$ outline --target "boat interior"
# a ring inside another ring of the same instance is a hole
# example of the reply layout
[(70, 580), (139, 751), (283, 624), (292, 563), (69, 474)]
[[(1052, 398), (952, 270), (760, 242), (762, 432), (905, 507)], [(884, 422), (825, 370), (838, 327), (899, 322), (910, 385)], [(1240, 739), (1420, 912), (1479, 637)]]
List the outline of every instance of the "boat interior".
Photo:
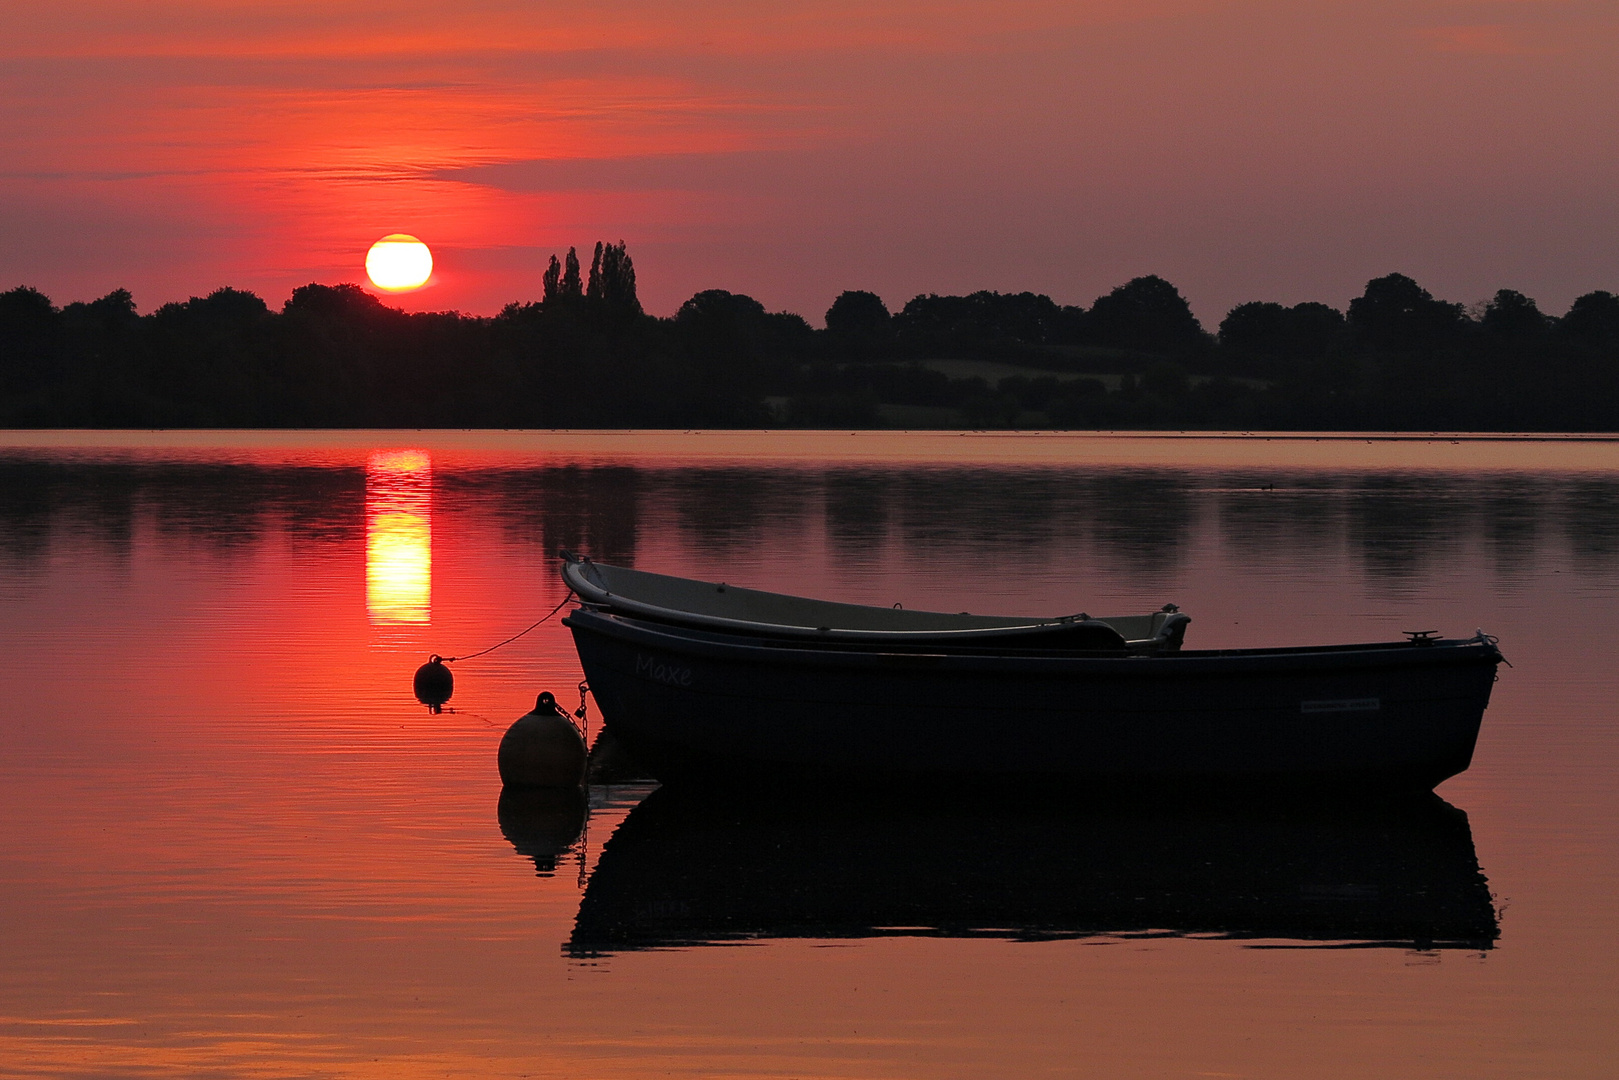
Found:
[(582, 600), (654, 618), (677, 616), (712, 625), (755, 626), (825, 633), (852, 632), (876, 635), (966, 635), (1065, 629), (1088, 623), (1104, 623), (1124, 639), (1120, 644), (1178, 646), (1189, 618), (1166, 604), (1166, 609), (1145, 615), (1095, 617), (1084, 613), (1048, 617), (981, 615), (880, 607), (826, 601), (599, 564), (578, 556), (565, 557), (564, 579)]

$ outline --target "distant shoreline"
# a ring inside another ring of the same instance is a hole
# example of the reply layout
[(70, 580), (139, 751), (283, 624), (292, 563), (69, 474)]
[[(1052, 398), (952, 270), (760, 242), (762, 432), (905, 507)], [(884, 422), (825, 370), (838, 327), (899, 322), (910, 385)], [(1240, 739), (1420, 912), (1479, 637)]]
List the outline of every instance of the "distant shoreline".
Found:
[(1476, 309), (1441, 301), (1400, 273), (1373, 279), (1345, 312), (1314, 302), (1238, 304), (1210, 334), (1172, 283), (1153, 276), (1132, 279), (1083, 309), (1029, 293), (916, 296), (895, 314), (873, 293), (847, 290), (826, 311), (824, 329), (724, 289), (699, 292), (666, 320), (642, 313), (627, 252), (601, 246), (586, 285), (575, 258), (547, 275), (542, 300), (510, 305), (495, 317), (402, 312), (353, 285), (303, 285), (278, 312), (251, 293), (225, 289), (141, 316), (127, 291), (59, 309), (32, 288), (0, 293), (0, 428), (389, 428), (594, 430), (782, 429), (1325, 433), (1363, 431), (1408, 438), (1412, 432), (1607, 433), (1619, 431), (1619, 296), (1595, 290), (1554, 318), (1511, 289)]
[(1619, 434), (1388, 433), (1094, 432), (934, 432), (767, 430), (475, 430), (457, 429), (60, 430), (0, 430), (0, 460), (102, 463), (364, 468), (375, 453), (410, 449), (427, 453), (432, 461), (451, 467), (601, 467), (676, 468), (688, 465), (766, 465), (789, 468), (854, 467), (883, 464), (927, 467), (1114, 468), (1166, 468), (1193, 471), (1241, 470), (1259, 478), (1281, 476), (1290, 470), (1359, 469), (1368, 471), (1619, 472)]

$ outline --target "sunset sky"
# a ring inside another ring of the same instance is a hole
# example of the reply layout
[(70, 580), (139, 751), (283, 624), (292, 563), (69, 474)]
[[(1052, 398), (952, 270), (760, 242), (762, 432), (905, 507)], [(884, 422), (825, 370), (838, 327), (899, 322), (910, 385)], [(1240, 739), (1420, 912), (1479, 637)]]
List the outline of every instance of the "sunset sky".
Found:
[(389, 303), (486, 314), (537, 295), (548, 254), (601, 239), (628, 241), (648, 310), (666, 315), (699, 288), (731, 288), (816, 322), (839, 290), (866, 287), (897, 307), (918, 291), (1033, 290), (1082, 305), (1133, 275), (1159, 273), (1179, 285), (1207, 326), (1243, 299), (1349, 301), (1370, 277), (1399, 269), (1447, 299), (1475, 302), (1503, 286), (1527, 292), (1553, 314), (1590, 289), (1619, 290), (1619, 6), (1594, 0), (1046, 0), (748, 3), (737, 0), (630, 0), (592, 4), (525, 0), (57, 1), (0, 6), (0, 290), (30, 284), (63, 303), (129, 287), (142, 311), (226, 285), (255, 290), (276, 306), (300, 283), (363, 281), (365, 250), (384, 233), (411, 232), (434, 248), (435, 283)]

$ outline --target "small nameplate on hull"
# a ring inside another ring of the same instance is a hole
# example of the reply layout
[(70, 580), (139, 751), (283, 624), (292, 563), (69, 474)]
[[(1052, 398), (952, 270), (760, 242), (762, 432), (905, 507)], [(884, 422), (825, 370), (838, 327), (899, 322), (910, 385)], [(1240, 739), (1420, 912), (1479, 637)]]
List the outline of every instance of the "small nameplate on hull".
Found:
[(1306, 714), (1380, 711), (1380, 698), (1370, 698), (1306, 700), (1300, 702), (1300, 712)]

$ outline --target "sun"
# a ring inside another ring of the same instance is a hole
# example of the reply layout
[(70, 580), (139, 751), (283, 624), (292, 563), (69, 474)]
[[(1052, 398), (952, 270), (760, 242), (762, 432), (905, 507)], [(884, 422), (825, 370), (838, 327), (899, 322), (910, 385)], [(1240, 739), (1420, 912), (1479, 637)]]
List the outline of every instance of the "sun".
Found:
[(365, 260), (367, 274), (374, 285), (383, 291), (398, 292), (414, 290), (425, 284), (433, 272), (433, 259), (428, 246), (415, 237), (407, 234), (391, 234), (382, 238), (371, 246)]

